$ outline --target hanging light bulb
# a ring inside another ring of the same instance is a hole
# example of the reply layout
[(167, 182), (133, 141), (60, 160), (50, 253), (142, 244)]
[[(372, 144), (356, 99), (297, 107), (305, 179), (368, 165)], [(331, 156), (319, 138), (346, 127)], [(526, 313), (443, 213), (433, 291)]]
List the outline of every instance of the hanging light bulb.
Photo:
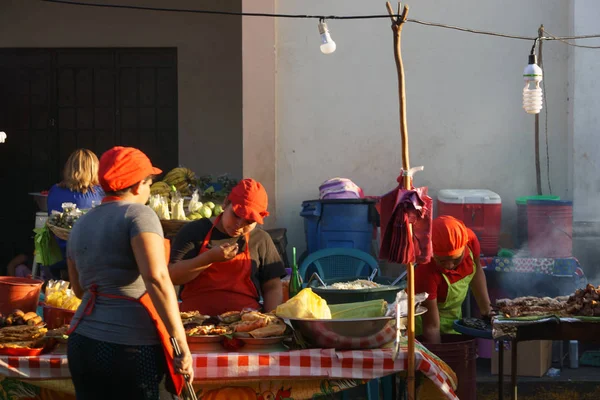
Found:
[(525, 86), (523, 90), (523, 107), (528, 114), (539, 114), (543, 105), (543, 96), (542, 89), (539, 85), (543, 78), (543, 71), (537, 64), (537, 59), (535, 54), (529, 54), (529, 64), (525, 67), (523, 75), (525, 82)]
[(332, 39), (329, 32), (327, 25), (324, 21), (324, 19), (321, 19), (318, 26), (321, 39), (321, 44), (320, 49), (323, 54), (329, 54), (333, 53), (336, 49), (336, 43)]

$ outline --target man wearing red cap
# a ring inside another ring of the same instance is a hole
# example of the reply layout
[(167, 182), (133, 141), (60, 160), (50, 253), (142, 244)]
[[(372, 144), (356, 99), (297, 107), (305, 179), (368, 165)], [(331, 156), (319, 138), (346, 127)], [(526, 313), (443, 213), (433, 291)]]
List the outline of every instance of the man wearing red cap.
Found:
[(487, 317), (491, 311), (491, 304), (488, 293), (485, 275), (479, 262), (480, 252), (480, 245), (475, 233), (464, 225), (464, 223), (450, 216), (440, 216), (432, 221), (432, 235), (433, 259), (428, 263), (418, 265), (415, 271), (415, 292), (420, 293), (425, 292), (430, 295), (423, 305), (429, 310), (421, 318), (417, 318), (417, 334), (423, 334), (426, 343), (440, 343), (442, 334), (457, 334), (453, 328), (453, 322), (462, 318), (462, 304), (470, 287), (482, 314)]
[[(264, 218), (268, 216), (268, 197), (263, 185), (252, 179), (243, 179), (232, 190), (223, 205), (223, 212), (215, 221), (214, 226), (208, 218), (190, 222), (177, 233), (172, 245), (171, 252), (170, 274), (174, 283), (182, 286), (180, 310), (185, 311), (198, 311), (206, 315), (216, 316), (229, 311), (240, 311), (244, 309), (263, 309), (268, 312), (274, 310), (283, 300), (281, 280), (287, 273), (277, 250), (269, 234), (261, 229), (255, 229), (257, 224), (263, 224)], [(260, 303), (261, 297), (263, 301), (262, 307)]]

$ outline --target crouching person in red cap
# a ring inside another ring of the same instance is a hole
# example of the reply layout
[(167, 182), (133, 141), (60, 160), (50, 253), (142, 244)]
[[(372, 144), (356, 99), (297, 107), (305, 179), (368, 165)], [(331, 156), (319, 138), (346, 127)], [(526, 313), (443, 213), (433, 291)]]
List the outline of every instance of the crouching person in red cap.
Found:
[(462, 305), (470, 288), (478, 305), (482, 316), (490, 316), (492, 310), (487, 288), (486, 278), (480, 263), (480, 244), (474, 232), (465, 226), (463, 222), (458, 220), (451, 216), (441, 216), (433, 220), (432, 227), (432, 236), (433, 258), (429, 263), (418, 265), (415, 271), (415, 293), (426, 292), (430, 295), (423, 304), (429, 311), (416, 319), (416, 335), (423, 335), (425, 343), (440, 343), (441, 335), (448, 334), (458, 334), (453, 328), (454, 321), (462, 319)]
[[(145, 205), (149, 198), (153, 176), (162, 173), (160, 169), (153, 167), (147, 156), (136, 148), (114, 147), (103, 154), (100, 160), (98, 177), (106, 195), (101, 204), (84, 214), (73, 227), (67, 249), (67, 263), (70, 279), (74, 292), (82, 301), (71, 323), (68, 342), (68, 361), (77, 399), (133, 399), (148, 400), (172, 398), (166, 391), (179, 394), (184, 386), (184, 374), (193, 379), (192, 360), (179, 312), (176, 294), (168, 273), (162, 227), (156, 213)], [(171, 337), (177, 341), (183, 357), (174, 358)]]
[[(261, 229), (255, 229), (257, 224), (263, 224), (264, 218), (268, 216), (268, 197), (263, 185), (252, 179), (244, 179), (233, 189), (223, 205), (223, 213), (217, 217), (214, 224), (208, 219), (201, 219), (187, 223), (178, 233), (174, 239), (171, 248), (170, 276), (174, 284), (183, 286), (180, 307), (182, 311), (198, 311), (205, 315), (216, 316), (229, 311), (239, 311), (246, 309), (263, 310), (267, 312), (274, 310), (283, 300), (281, 280), (286, 274), (285, 268), (277, 250), (269, 234)], [(262, 308), (260, 303), (261, 297), (263, 301)]]

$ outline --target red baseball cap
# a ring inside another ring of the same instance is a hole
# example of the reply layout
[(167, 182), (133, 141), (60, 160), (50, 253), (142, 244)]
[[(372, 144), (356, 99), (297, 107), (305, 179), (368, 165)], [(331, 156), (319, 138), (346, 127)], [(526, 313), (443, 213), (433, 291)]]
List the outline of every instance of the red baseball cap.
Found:
[(270, 214), (267, 210), (268, 204), (268, 195), (263, 185), (253, 179), (248, 178), (240, 181), (232, 190), (228, 197), (229, 200), (232, 204), (234, 213), (238, 216), (247, 220), (263, 224), (264, 218)]
[(140, 150), (130, 147), (116, 146), (103, 153), (99, 162), (99, 181), (104, 191), (109, 192), (121, 190), (129, 187), (141, 181), (151, 175), (158, 175), (162, 173), (162, 170), (152, 166), (150, 159)]

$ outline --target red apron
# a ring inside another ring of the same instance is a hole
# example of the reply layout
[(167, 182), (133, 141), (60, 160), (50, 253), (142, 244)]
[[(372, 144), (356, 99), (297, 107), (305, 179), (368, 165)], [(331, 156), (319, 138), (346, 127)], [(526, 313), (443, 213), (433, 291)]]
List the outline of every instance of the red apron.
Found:
[[(216, 316), (229, 311), (239, 311), (246, 308), (259, 310), (260, 306), (258, 302), (259, 294), (251, 278), (252, 270), (252, 262), (249, 247), (249, 234), (245, 234), (245, 251), (239, 253), (232, 259), (228, 261), (213, 263), (210, 267), (203, 271), (193, 280), (185, 285), (181, 294), (181, 302), (180, 307), (181, 311), (198, 311), (205, 315)], [(208, 250), (208, 246), (214, 226), (221, 220), (219, 215), (204, 239), (199, 252), (201, 254)]]
[[(138, 299), (130, 297), (100, 293), (97, 290), (97, 285), (93, 283), (88, 290), (90, 297), (85, 306), (84, 312), (78, 320), (71, 324), (67, 334), (74, 332), (81, 320), (86, 316), (90, 315), (94, 308), (97, 297), (126, 300), (139, 303), (148, 313), (155, 327), (164, 351), (169, 375), (171, 379), (177, 395), (181, 394), (185, 381), (183, 376), (175, 371), (173, 366), (174, 356), (174, 351), (170, 340), (170, 336), (162, 320), (154, 306), (149, 294), (146, 292)], [(118, 197), (106, 196), (101, 202), (120, 200)], [(168, 244), (165, 241), (165, 246)]]

